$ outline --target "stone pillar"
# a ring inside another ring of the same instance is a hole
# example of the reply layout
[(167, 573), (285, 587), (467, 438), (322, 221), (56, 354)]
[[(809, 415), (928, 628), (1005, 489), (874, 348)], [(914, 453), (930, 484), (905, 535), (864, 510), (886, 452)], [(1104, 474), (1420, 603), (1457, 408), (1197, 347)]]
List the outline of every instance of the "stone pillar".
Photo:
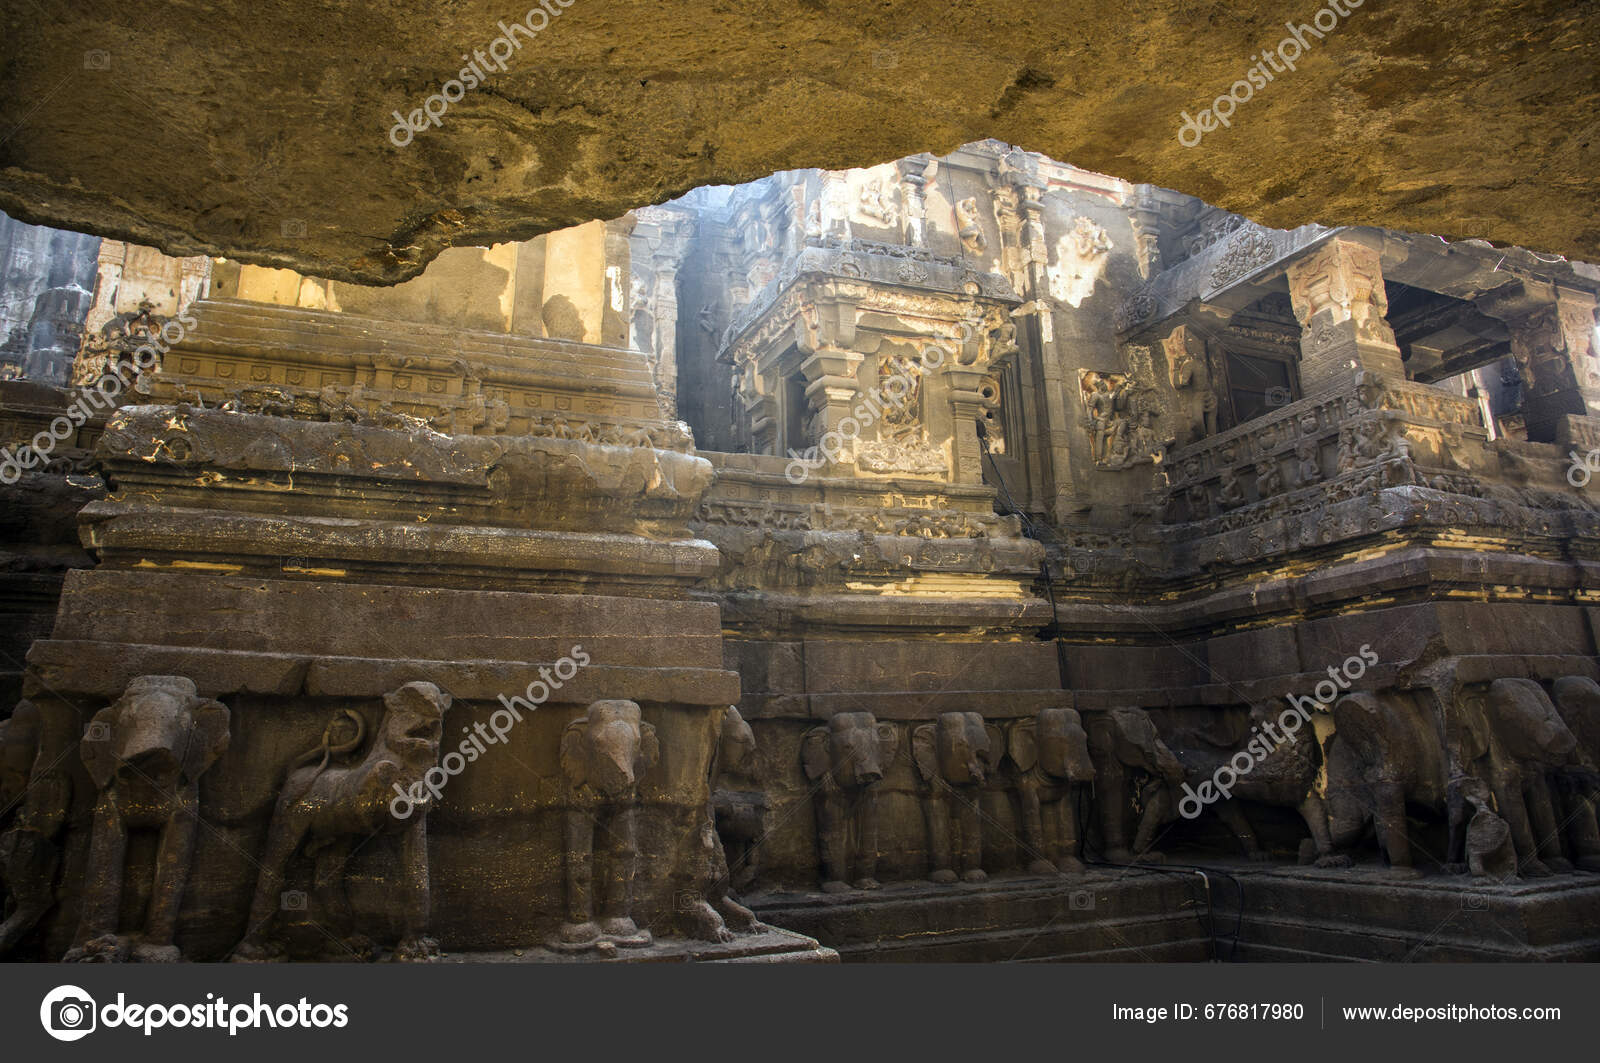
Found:
[(751, 450), (754, 454), (779, 455), (777, 432), (779, 424), (779, 406), (778, 397), (765, 391), (760, 375), (754, 372), (752, 366), (746, 366), (738, 391), (750, 428)]
[(945, 374), (953, 420), (952, 469), (952, 482), (964, 484), (977, 484), (983, 481), (982, 449), (978, 440), (976, 428), (977, 419), (983, 415), (985, 400), (982, 390), (987, 373), (985, 368), (975, 365), (952, 364), (946, 367)]
[(931, 157), (924, 153), (899, 160), (898, 166), (901, 178), (905, 208), (903, 214), (903, 240), (911, 246), (922, 246), (924, 242), (924, 229), (926, 214), (925, 186), (926, 182), (925, 171)]
[[(1066, 366), (1068, 361), (1056, 342), (1054, 333), (1053, 300), (1049, 297), (1048, 250), (1044, 222), (1044, 196), (1047, 188), (1043, 180), (1031, 174), (1019, 182), (1022, 245), (1026, 267), (1026, 286), (1021, 295), (1035, 308), (1035, 336), (1039, 351), (1036, 369), (1037, 391), (1042, 400), (1043, 420), (1041, 442), (1044, 453), (1041, 499), (1053, 521), (1068, 523), (1078, 502), (1072, 471), (1070, 446), (1076, 418), (1068, 405), (1069, 383)], [(1075, 379), (1069, 386), (1075, 392)]]
[(1569, 358), (1557, 305), (1548, 304), (1525, 316), (1506, 322), (1510, 337), (1511, 351), (1523, 379), (1523, 398), (1522, 405), (1528, 441), (1547, 442), (1556, 440), (1559, 422), (1567, 414), (1583, 415), (1586, 411), (1585, 398), (1580, 391), (1574, 365)]
[(825, 346), (820, 347), (800, 364), (800, 371), (806, 381), (805, 398), (817, 428), (816, 437), (837, 429), (841, 420), (850, 415), (855, 405), (859, 389), (856, 372), (864, 356), (857, 351)]
[(1130, 211), (1130, 223), (1134, 235), (1141, 278), (1147, 281), (1162, 271), (1162, 263), (1159, 243), (1160, 227), (1160, 205), (1155, 186), (1138, 184)]
[(678, 309), (677, 286), (677, 264), (675, 260), (658, 259), (655, 267), (654, 290), (654, 357), (655, 381), (663, 416), (670, 420), (677, 419), (677, 363), (676, 344)]
[(1334, 237), (1288, 267), (1287, 274), (1293, 308), (1303, 330), (1300, 372), (1302, 394), (1309, 396), (1353, 383), (1359, 372), (1373, 372), (1387, 380), (1405, 380), (1404, 365), (1392, 330), (1386, 321), (1387, 303), (1378, 251), (1353, 239)]
[(1574, 374), (1588, 417), (1600, 416), (1600, 359), (1595, 346), (1596, 322), (1596, 299), (1592, 293), (1557, 288), (1557, 316), (1563, 347)]
[(628, 296), (631, 288), (630, 237), (636, 220), (631, 213), (605, 222), (604, 249), (605, 301), (602, 308), (598, 342), (606, 346), (626, 348), (631, 323), (628, 308)]
[(634, 281), (630, 288), (630, 298), (639, 304), (630, 303), (628, 315), (633, 327), (633, 346), (647, 355), (663, 416), (669, 419), (676, 419), (678, 378), (677, 353), (678, 313), (678, 275), (692, 223), (686, 212), (664, 207), (646, 207), (633, 212), (636, 219), (630, 255)]

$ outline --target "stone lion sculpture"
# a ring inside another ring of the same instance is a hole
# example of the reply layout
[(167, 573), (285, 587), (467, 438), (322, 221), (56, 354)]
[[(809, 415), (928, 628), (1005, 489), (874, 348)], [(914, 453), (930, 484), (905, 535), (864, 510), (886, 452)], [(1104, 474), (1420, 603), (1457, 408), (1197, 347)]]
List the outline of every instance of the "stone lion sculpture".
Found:
[[(276, 913), (289, 895), (283, 892), (288, 864), (298, 850), (313, 858), (319, 913), (349, 929), (352, 919), (345, 887), (345, 866), (354, 846), (376, 835), (398, 836), (400, 865), (399, 879), (391, 884), (394, 902), (385, 908), (400, 917), (404, 929), (393, 955), (398, 960), (427, 960), (438, 956), (438, 944), (425, 935), (431, 907), (425, 817), (434, 799), (423, 788), (424, 776), (437, 765), (443, 718), (452, 698), (430, 682), (411, 682), (384, 696), (385, 713), (364, 757), (343, 765), (335, 760), (358, 749), (366, 740), (364, 721), (354, 711), (343, 714), (356, 722), (356, 737), (336, 745), (332, 740), (334, 724), (330, 724), (319, 746), (298, 758), (290, 768), (272, 816), (246, 936), (232, 951), (235, 961), (263, 961), (284, 959), (285, 948), (270, 935)], [(358, 934), (346, 937), (332, 959), (370, 959), (375, 951), (369, 938)], [(397, 791), (412, 795), (412, 813), (401, 819), (392, 809)]]

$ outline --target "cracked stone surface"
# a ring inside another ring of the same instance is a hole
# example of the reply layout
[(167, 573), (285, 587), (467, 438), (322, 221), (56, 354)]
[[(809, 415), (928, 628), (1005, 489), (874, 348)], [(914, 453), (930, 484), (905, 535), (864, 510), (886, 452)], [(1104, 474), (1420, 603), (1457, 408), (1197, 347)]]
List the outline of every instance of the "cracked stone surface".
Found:
[(529, 0), (215, 0), (80, 1), (67, 6), (0, 0), (0, 209), (26, 221), (126, 238), (180, 255), (206, 253), (371, 284), (414, 277), (444, 247), (521, 238), (668, 198), (700, 184), (746, 181), (783, 168), (861, 166), (991, 136), (1105, 173), (1184, 191), (1272, 225), (1361, 223), (1508, 243), (1590, 259), (1599, 258), (1600, 6), (1588, 3), (1370, 0), (1354, 9), (1298, 59), (1193, 149), (1179, 144), (1180, 112), (1198, 113), (1288, 35), (1283, 21), (1311, 22), (1317, 2), (1139, 0), (1118, 4), (997, 0), (982, 3), (729, 0), (705, 3), (569, 0), (495, 72), (402, 148), (391, 142), (392, 111), (413, 111), (497, 37)]

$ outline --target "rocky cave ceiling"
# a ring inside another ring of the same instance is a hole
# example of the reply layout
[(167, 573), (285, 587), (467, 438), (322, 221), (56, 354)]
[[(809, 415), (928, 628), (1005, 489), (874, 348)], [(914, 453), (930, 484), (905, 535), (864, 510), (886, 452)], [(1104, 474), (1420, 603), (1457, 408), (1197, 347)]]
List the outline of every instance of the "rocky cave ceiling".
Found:
[(861, 0), (571, 0), (496, 71), (403, 148), (391, 143), (392, 112), (417, 109), (531, 0), (0, 0), (0, 209), (26, 221), (130, 239), (176, 254), (210, 253), (371, 284), (411, 277), (445, 247), (522, 238), (672, 197), (700, 184), (746, 181), (783, 168), (862, 166), (991, 136), (1094, 170), (1184, 191), (1271, 225), (1360, 223), (1516, 244), (1593, 260), (1600, 257), (1597, 219), (1600, 3), (1366, 0), (1263, 90), (1193, 149), (1179, 143), (1180, 111), (1198, 112), (1286, 36), (1285, 20), (1311, 21), (1319, 0), (1132, 0), (1128, 2)]

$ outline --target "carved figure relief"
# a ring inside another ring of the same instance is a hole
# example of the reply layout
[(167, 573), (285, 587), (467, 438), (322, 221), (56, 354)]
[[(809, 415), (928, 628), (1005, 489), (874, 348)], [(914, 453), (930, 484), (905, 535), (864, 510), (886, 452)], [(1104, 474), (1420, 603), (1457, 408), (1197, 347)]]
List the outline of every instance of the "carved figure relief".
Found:
[(1, 911), (6, 916), (0, 926), (0, 958), (8, 954), (27, 936), (56, 903), (54, 886), (61, 855), (56, 841), (65, 824), (72, 797), (72, 781), (66, 760), (75, 736), (59, 727), (53, 728), (32, 701), (21, 700), (8, 720), (0, 722), (0, 839), (0, 902), (10, 899)]
[(862, 185), (858, 199), (858, 209), (861, 215), (877, 223), (877, 227), (893, 229), (899, 228), (900, 208), (895, 184), (881, 179), (872, 179)]
[(1553, 784), (1563, 805), (1556, 810), (1566, 827), (1574, 864), (1585, 871), (1600, 871), (1600, 830), (1597, 826), (1597, 807), (1600, 803), (1600, 685), (1585, 675), (1558, 678), (1553, 685), (1553, 700), (1559, 714), (1576, 741), (1576, 752), (1570, 764), (1555, 774)]
[(1180, 326), (1162, 341), (1168, 362), (1169, 382), (1179, 396), (1180, 406), (1188, 420), (1183, 439), (1184, 443), (1193, 442), (1217, 432), (1217, 398), (1211, 382), (1205, 340), (1197, 331), (1188, 326)]
[(997, 727), (992, 732), (980, 714), (973, 712), (946, 712), (932, 722), (913, 727), (911, 736), (913, 761), (924, 787), (923, 802), (929, 841), (930, 881), (946, 884), (960, 880), (977, 884), (988, 880), (982, 866), (982, 814), (979, 802), (982, 786), (1004, 752), (1004, 741)]
[(1140, 385), (1131, 375), (1079, 370), (1079, 395), (1085, 415), (1085, 426), (1090, 437), (1092, 458), (1099, 467), (1109, 469), (1126, 468), (1135, 464), (1156, 461), (1170, 443), (1154, 426), (1161, 413), (1153, 389)]
[[(425, 821), (433, 800), (422, 787), (425, 773), (437, 765), (443, 718), (452, 698), (430, 682), (411, 682), (385, 695), (383, 716), (369, 742), (365, 716), (347, 709), (328, 724), (319, 745), (299, 757), (290, 767), (272, 815), (245, 938), (233, 949), (232, 960), (243, 961), (283, 960), (286, 950), (273, 929), (291, 860), (299, 851), (314, 859), (317, 898), (325, 921), (349, 934), (327, 954), (332, 960), (371, 959), (376, 953), (371, 938), (355, 930), (345, 883), (346, 864), (354, 847), (378, 835), (397, 840), (398, 874), (387, 886), (393, 898), (387, 910), (399, 915), (403, 930), (392, 954), (401, 961), (430, 960), (438, 956), (438, 944), (427, 936), (431, 897)], [(411, 812), (404, 819), (396, 814), (397, 794), (409, 795)]]
[(987, 248), (987, 240), (981, 225), (978, 202), (975, 197), (969, 197), (956, 202), (955, 207), (959, 238), (967, 254), (974, 256), (982, 256)]
[[(1096, 795), (1106, 860), (1113, 863), (1162, 862), (1163, 855), (1151, 849), (1159, 829), (1177, 817), (1176, 788), (1184, 781), (1183, 766), (1161, 739), (1147, 713), (1140, 709), (1126, 708), (1091, 713), (1087, 726), (1090, 751), (1097, 777)], [(1129, 819), (1137, 808), (1138, 823), (1130, 839)]]
[(640, 705), (628, 700), (602, 700), (590, 704), (585, 715), (569, 723), (562, 737), (561, 762), (566, 784), (564, 838), (565, 920), (552, 947), (565, 951), (593, 948), (604, 942), (616, 947), (644, 947), (652, 942), (651, 932), (638, 928), (632, 917), (633, 889), (638, 854), (635, 833), (635, 809), (640, 781), (656, 766), (660, 750), (654, 727), (643, 720)]
[(713, 776), (712, 803), (716, 828), (732, 877), (733, 888), (743, 889), (756, 878), (759, 868), (759, 844), (765, 835), (768, 804), (759, 773), (755, 735), (736, 708), (729, 706), (721, 722)]
[(1035, 874), (1074, 873), (1083, 871), (1078, 830), (1078, 811), (1090, 797), (1095, 776), (1086, 734), (1077, 712), (1069, 707), (1042, 708), (1036, 717), (1013, 723), (1007, 736), (1007, 756), (1019, 804), (1023, 838), (1030, 861), (1027, 869)]
[(868, 890), (880, 888), (875, 875), (879, 855), (877, 794), (875, 789), (898, 750), (899, 736), (893, 725), (878, 723), (870, 712), (851, 712), (834, 714), (826, 724), (807, 731), (802, 742), (802, 758), (805, 774), (816, 787), (814, 797), (823, 891), (833, 893), (856, 889)]
[[(64, 962), (135, 959), (144, 962), (174, 962), (182, 958), (173, 941), (179, 909), (190, 872), (199, 824), (199, 780), (229, 746), (229, 710), (217, 701), (199, 696), (193, 681), (181, 676), (141, 676), (131, 681), (119, 701), (95, 714), (80, 746), (83, 762), (98, 791), (76, 943), (64, 958)], [(159, 831), (154, 880), (146, 919), (138, 932), (124, 937), (118, 927), (130, 831)]]
[(733, 940), (736, 932), (755, 932), (765, 928), (750, 910), (740, 903), (734, 891), (735, 878), (746, 883), (755, 877), (757, 848), (765, 833), (766, 798), (757, 779), (755, 736), (736, 708), (729, 705), (719, 721), (719, 733), (710, 771), (711, 801), (697, 835), (698, 852), (706, 861), (697, 889), (677, 904), (692, 935), (701, 939), (725, 942)]

